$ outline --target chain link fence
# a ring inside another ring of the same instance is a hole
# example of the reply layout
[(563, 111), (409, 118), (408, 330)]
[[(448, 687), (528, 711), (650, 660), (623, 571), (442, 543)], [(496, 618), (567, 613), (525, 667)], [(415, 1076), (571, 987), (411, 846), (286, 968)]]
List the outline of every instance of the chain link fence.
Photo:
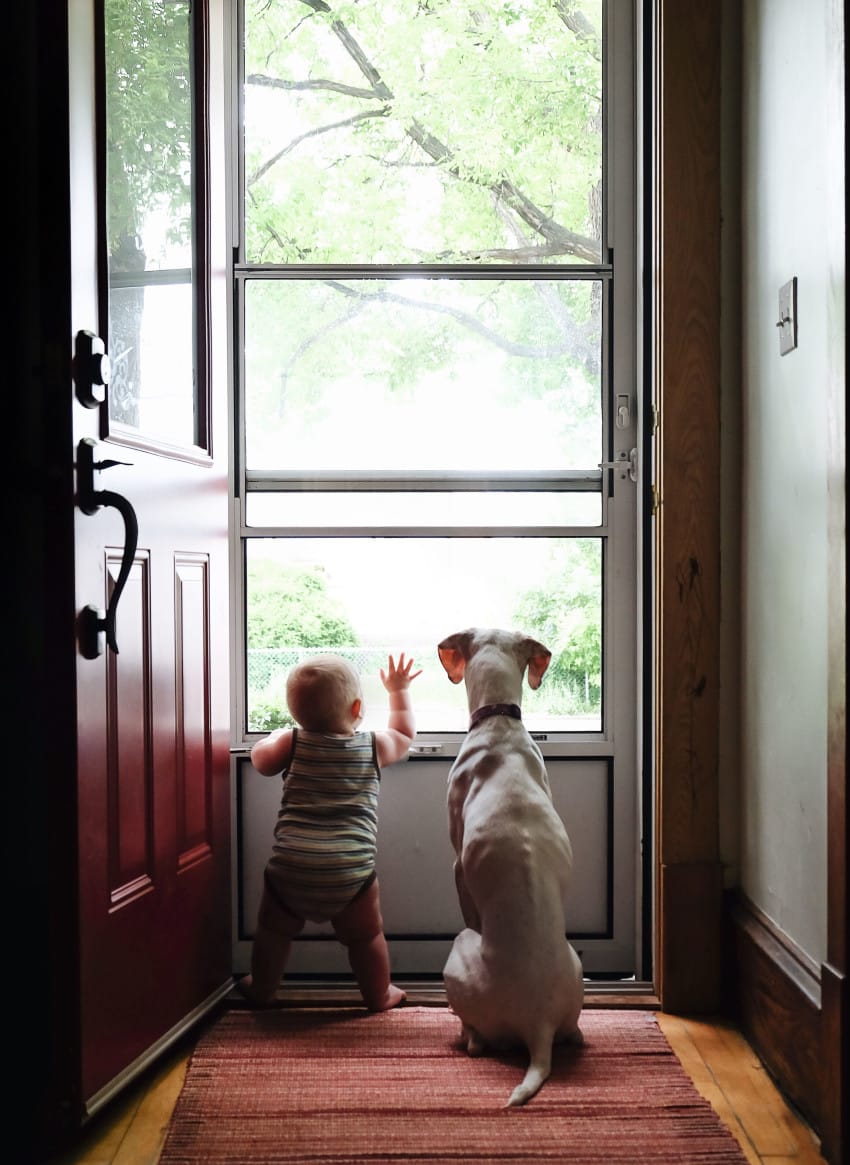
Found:
[[(315, 656), (321, 650), (314, 647), (294, 648), (254, 648), (247, 651), (246, 670), (248, 701), (248, 731), (269, 731), (277, 727), (292, 726), (292, 721), (286, 707), (285, 690), (286, 678), (291, 669), (304, 659)], [(333, 646), (332, 652), (351, 662), (361, 675), (377, 675), (387, 662), (387, 651), (381, 648), (345, 647)]]
[[(316, 655), (321, 649), (315, 647), (255, 648), (247, 651), (248, 732), (267, 732), (279, 727), (290, 727), (293, 723), (286, 706), (286, 679), (291, 669), (302, 660)], [(601, 695), (596, 677), (585, 676), (559, 682), (553, 677), (537, 691), (524, 691), (524, 706), (528, 711), (555, 718), (601, 717)], [(425, 660), (425, 675), (416, 683), (415, 702), (422, 715), (418, 717), (423, 726), (433, 714), (433, 723), (445, 728), (452, 724), (453, 709), (460, 710), (461, 727), (465, 724), (466, 710), (465, 699), (450, 686), (432, 651), (419, 654), (413, 653), (418, 668)], [(386, 667), (388, 655), (386, 647), (334, 646), (327, 649), (351, 662), (362, 677), (367, 707), (383, 706), (384, 696), (378, 677), (381, 669)]]

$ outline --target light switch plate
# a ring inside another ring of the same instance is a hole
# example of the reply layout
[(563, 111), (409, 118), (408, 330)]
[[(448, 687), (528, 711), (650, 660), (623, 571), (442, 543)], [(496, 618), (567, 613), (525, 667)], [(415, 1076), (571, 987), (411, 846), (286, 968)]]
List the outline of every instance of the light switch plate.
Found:
[(797, 278), (793, 277), (779, 289), (779, 318), (776, 325), (779, 330), (780, 348), (780, 355), (785, 355), (797, 347)]

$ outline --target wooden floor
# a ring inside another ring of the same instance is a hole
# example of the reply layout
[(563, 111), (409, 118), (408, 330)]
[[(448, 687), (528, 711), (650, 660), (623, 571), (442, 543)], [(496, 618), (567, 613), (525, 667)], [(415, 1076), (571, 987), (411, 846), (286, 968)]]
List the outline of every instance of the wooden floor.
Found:
[[(732, 1025), (725, 1021), (677, 1017), (656, 1011), (659, 1023), (673, 1049), (696, 1086), (735, 1135), (751, 1165), (825, 1165), (815, 1136), (787, 1105), (749, 1045)], [(184, 1040), (107, 1108), (96, 1115), (73, 1150), (53, 1158), (45, 1165), (157, 1165), (172, 1110), (180, 1092), (194, 1040)], [(433, 997), (420, 998), (408, 991), (410, 1003), (434, 1003)]]

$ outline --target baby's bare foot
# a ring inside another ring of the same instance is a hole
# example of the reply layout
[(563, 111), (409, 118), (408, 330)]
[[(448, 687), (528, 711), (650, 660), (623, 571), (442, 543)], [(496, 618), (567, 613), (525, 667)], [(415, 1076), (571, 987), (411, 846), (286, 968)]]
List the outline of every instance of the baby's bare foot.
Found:
[(384, 997), (380, 1004), (376, 1006), (370, 1006), (370, 1011), (379, 1012), (389, 1010), (397, 1006), (406, 999), (406, 993), (394, 985), (390, 984)]
[(247, 975), (236, 982), (236, 987), (248, 1003), (255, 1007), (260, 1008), (269, 1006), (275, 999), (275, 994), (269, 997), (261, 996), (254, 988), (251, 975)]

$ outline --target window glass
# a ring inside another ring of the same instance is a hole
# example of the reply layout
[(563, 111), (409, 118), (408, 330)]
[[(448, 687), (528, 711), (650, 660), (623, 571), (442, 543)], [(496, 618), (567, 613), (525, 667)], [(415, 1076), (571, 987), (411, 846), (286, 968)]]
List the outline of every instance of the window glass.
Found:
[(532, 731), (600, 731), (602, 714), (601, 680), (602, 550), (600, 538), (412, 539), (251, 539), (246, 543), (248, 731), (263, 731), (290, 722), (284, 701), (287, 671), (302, 657), (320, 651), (335, 651), (352, 658), (361, 673), (367, 712), (366, 727), (385, 727), (387, 701), (378, 673), (390, 653), (412, 655), (424, 669), (415, 686), (416, 720), (421, 731), (465, 731), (469, 720), (464, 687), (451, 685), (437, 658), (436, 645), (448, 635), (474, 625), (525, 629), (554, 652), (541, 688), (523, 694), (524, 721)]
[(410, 278), (402, 280), (249, 280), (245, 292), (246, 461), (248, 469), (529, 471), (595, 469), (602, 457), (601, 361), (601, 282)]
[[(470, 624), (518, 627), (551, 646), (555, 657), (540, 692), (528, 694), (527, 715), (539, 731), (601, 730), (603, 537), (591, 534), (603, 521), (604, 402), (611, 392), (607, 340), (612, 271), (604, 229), (603, 0), (484, 0), (470, 8), (449, 0), (244, 1), (241, 248), (235, 274), (240, 334), (239, 396), (244, 475), (248, 730), (264, 731), (285, 715), (282, 684), (299, 651), (334, 649), (356, 652), (366, 684), (374, 685), (386, 653), (404, 650), (426, 661), (428, 678), (417, 684), (420, 731), (463, 731), (467, 717), (464, 698), (435, 663), (439, 639)], [(367, 688), (367, 705), (385, 707), (381, 688)], [(283, 528), (287, 537), (257, 537), (264, 526)]]
[(106, 205), (109, 288), (109, 342), (111, 381), (108, 394), (110, 422), (144, 437), (186, 447), (196, 443), (192, 177), (193, 173), (191, 45), (191, 4), (186, 0), (107, 0), (105, 7), (106, 56), (107, 170)]
[(330, 492), (250, 492), (246, 500), (246, 521), (248, 526), (309, 527), (338, 528), (372, 526), (378, 530), (389, 527), (410, 529), (424, 526), (484, 528), (529, 525), (537, 527), (597, 526), (601, 523), (602, 497), (598, 484), (596, 492), (480, 491), (433, 492), (336, 491)]
[(597, 263), (601, 260), (602, 120), (602, 0), (543, 3), (539, 0), (487, 0), (468, 6), (453, 0), (364, 0), (330, 5), (309, 0), (248, 0), (245, 75), (245, 208), (249, 263)]

